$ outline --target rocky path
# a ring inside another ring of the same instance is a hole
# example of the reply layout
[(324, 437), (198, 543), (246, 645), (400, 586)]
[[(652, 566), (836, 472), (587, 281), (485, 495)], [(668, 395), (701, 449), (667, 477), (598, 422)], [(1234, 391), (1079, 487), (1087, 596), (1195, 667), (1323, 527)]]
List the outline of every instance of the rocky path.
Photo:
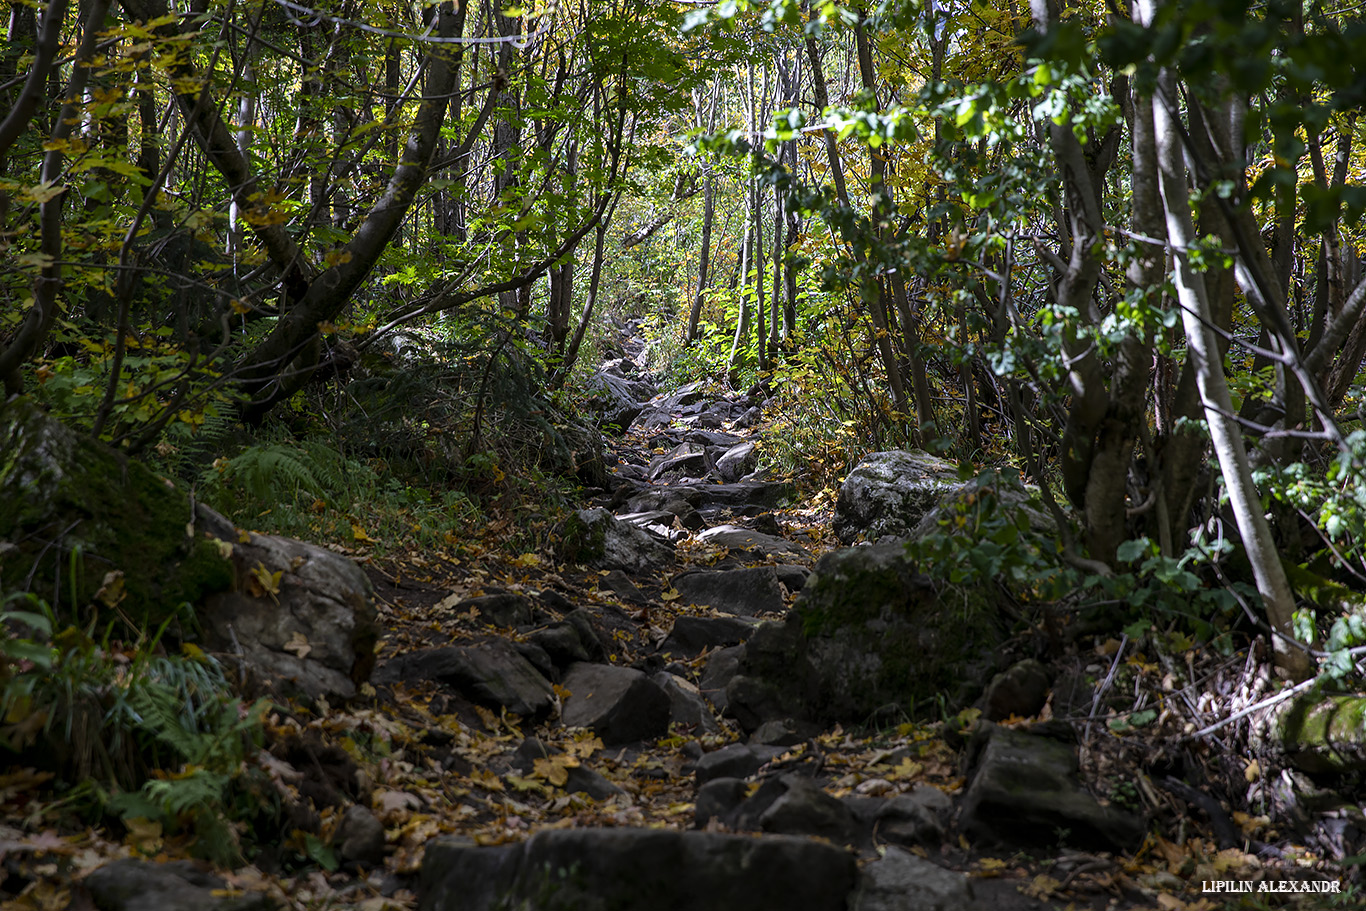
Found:
[[(496, 908), (796, 911), (952, 911), (1107, 908), (1210, 909), (1224, 905), (1201, 890), (1206, 880), (1332, 882), (1319, 864), (1260, 858), (1217, 802), (1206, 808), (1227, 831), (1210, 833), (1190, 802), (1155, 788), (1134, 757), (1144, 749), (1078, 741), (1082, 721), (1101, 704), (1085, 673), (1096, 656), (1073, 659), (1072, 672), (1039, 662), (1041, 634), (1011, 626), (987, 592), (939, 592), (908, 562), (901, 541), (935, 525), (937, 510), (990, 495), (1028, 510), (1018, 490), (959, 481), (955, 468), (923, 454), (895, 453), (871, 459), (846, 483), (837, 517), (802, 508), (792, 484), (759, 471), (765, 436), (762, 401), (698, 386), (661, 393), (641, 368), (635, 326), (623, 326), (622, 353), (597, 376), (602, 423), (626, 429), (608, 436), (610, 482), (557, 528), (542, 551), (389, 568), (370, 565), (384, 635), (369, 708), (323, 711), (313, 721), (282, 722), (271, 751), (281, 773), (319, 814), (314, 854), (337, 870), (294, 879), (283, 897), (296, 907), (483, 911)], [(97, 906), (110, 911), (145, 907), (147, 866), (97, 872), (110, 882)], [(164, 864), (157, 880), (185, 900), (158, 908), (241, 908)], [(1322, 896), (1287, 895), (1269, 903), (1324, 907)], [(839, 543), (888, 534), (897, 540), (857, 548)]]

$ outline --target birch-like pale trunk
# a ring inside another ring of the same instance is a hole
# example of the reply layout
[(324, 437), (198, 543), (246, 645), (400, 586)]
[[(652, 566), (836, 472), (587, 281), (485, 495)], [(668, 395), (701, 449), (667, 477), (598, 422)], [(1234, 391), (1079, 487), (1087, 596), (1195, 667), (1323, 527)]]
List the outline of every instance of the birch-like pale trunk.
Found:
[[(1187, 354), (1194, 371), (1199, 395), (1236, 523), (1273, 631), (1274, 664), (1293, 680), (1301, 680), (1313, 673), (1314, 665), (1308, 653), (1294, 640), (1292, 621), (1294, 598), (1280, 560), (1252, 478), (1247, 453), (1236, 421), (1213, 325), (1203, 274), (1193, 265), (1189, 252), (1197, 239), (1189, 204), (1189, 186), (1177, 118), (1175, 80), (1170, 72), (1163, 71), (1152, 109), (1161, 194), (1164, 206), (1167, 231), (1175, 265), (1173, 278), (1187, 341)], [(1143, 0), (1141, 5), (1150, 16), (1153, 0)]]

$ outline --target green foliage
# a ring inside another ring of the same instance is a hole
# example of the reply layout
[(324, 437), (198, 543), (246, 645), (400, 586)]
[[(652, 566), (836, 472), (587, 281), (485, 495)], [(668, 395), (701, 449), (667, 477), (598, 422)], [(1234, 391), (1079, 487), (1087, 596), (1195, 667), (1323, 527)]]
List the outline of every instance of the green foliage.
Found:
[(240, 859), (241, 847), (235, 820), (254, 818), (269, 809), (261, 801), (261, 781), (249, 771), (246, 760), (259, 746), (265, 701), (247, 707), (231, 696), (220, 664), (190, 645), (179, 655), (164, 654), (158, 634), (133, 645), (91, 639), (86, 631), (69, 626), (56, 632), (53, 612), (35, 597), (15, 595), (5, 602), (26, 602), (31, 610), (0, 613), (5, 632), (0, 651), (0, 747), (34, 766), (54, 772), (67, 786), (85, 782), (96, 804), (88, 809), (159, 822), (166, 833), (182, 832), (193, 836), (198, 854), (227, 865)]
[(1015, 471), (991, 469), (976, 475), (957, 496), (947, 499), (937, 519), (938, 528), (907, 545), (925, 572), (956, 586), (970, 587), (1002, 581), (1016, 597), (1037, 602), (1056, 600), (1075, 588), (1077, 573), (1061, 560), (1055, 529), (1047, 528), (1038, 498), (1029, 494)]
[(330, 446), (315, 439), (286, 443), (261, 443), (246, 447), (233, 457), (218, 460), (204, 476), (205, 501), (220, 503), (231, 502), (243, 494), (262, 504), (291, 504), (297, 506), (319, 499), (343, 502), (350, 500), (349, 494), (363, 483), (374, 481), (373, 472), (364, 464), (347, 458)]

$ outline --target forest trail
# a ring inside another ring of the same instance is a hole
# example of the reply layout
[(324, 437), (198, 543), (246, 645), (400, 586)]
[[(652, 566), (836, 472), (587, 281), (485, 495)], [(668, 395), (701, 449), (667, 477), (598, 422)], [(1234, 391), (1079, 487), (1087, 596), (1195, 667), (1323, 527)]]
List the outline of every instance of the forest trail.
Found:
[[(1222, 908), (1224, 897), (1201, 894), (1204, 879), (1280, 878), (1266, 862), (1206, 832), (1207, 819), (1183, 800), (1153, 788), (1136, 758), (1161, 756), (1167, 748), (1089, 730), (1082, 778), (1089, 787), (1130, 781), (1124, 791), (1155, 825), (1140, 849), (1129, 853), (1067, 843), (1064, 829), (1055, 843), (1014, 843), (966, 837), (958, 828), (975, 710), (931, 724), (857, 719), (819, 729), (784, 719), (745, 733), (724, 711), (738, 653), (758, 622), (782, 619), (818, 558), (839, 546), (830, 531), (831, 511), (784, 503), (789, 486), (731, 463), (765, 444), (765, 428), (754, 398), (688, 388), (658, 395), (623, 436), (610, 442), (613, 489), (595, 494), (584, 506), (611, 511), (622, 541), (593, 567), (558, 561), (553, 553), (490, 557), (475, 565), (369, 567), (388, 630), (377, 674), (381, 708), (369, 724), (395, 724), (396, 761), (385, 763), (370, 804), (393, 809), (384, 819), (391, 847), (383, 865), (341, 888), (409, 899), (422, 851), (436, 834), (456, 834), (487, 846), (517, 842), (542, 829), (639, 826), (811, 834), (854, 845), (864, 865), (897, 843), (950, 872), (940, 908)], [(433, 658), (454, 648), (487, 649), (496, 639), (512, 644), (506, 662), (531, 661), (554, 682), (554, 696), (519, 719), (487, 698), (517, 674), (511, 668), (454, 669)], [(575, 705), (575, 687), (610, 685), (584, 668), (629, 668), (669, 691), (667, 736), (624, 694), (619, 717)], [(772, 805), (772, 792), (799, 778), (815, 784), (781, 820), (745, 810), (745, 795)], [(1040, 718), (1004, 720), (1005, 729), (1041, 732), (1075, 746), (1081, 727), (1050, 721), (1051, 703)], [(640, 355), (639, 339), (623, 338), (627, 362)], [(1225, 829), (1232, 825), (1221, 805), (1204, 798)], [(577, 720), (611, 736), (565, 726)]]

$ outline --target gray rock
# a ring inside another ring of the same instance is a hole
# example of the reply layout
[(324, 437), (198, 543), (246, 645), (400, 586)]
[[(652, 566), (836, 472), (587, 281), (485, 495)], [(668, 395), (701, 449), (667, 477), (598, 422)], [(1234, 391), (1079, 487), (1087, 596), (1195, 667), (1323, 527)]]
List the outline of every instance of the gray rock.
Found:
[(798, 592), (803, 589), (810, 575), (810, 569), (794, 564), (779, 564), (772, 566), (780, 584), (784, 585), (790, 592)]
[(737, 645), (715, 651), (708, 659), (699, 682), (699, 689), (718, 711), (725, 712), (728, 706), (727, 695), (727, 687), (738, 672), (745, 649), (745, 645)]
[(701, 617), (683, 615), (677, 617), (669, 634), (659, 647), (659, 652), (692, 658), (708, 649), (723, 648), (736, 645), (748, 639), (756, 627), (756, 622), (738, 617)]
[(687, 527), (681, 528), (674, 526), (678, 518), (674, 513), (663, 510), (653, 510), (647, 512), (622, 514), (617, 516), (620, 521), (627, 522), (655, 535), (673, 542), (683, 539), (687, 534)]
[(575, 625), (566, 621), (560, 621), (544, 629), (535, 631), (528, 635), (528, 642), (537, 646), (543, 650), (557, 669), (563, 670), (576, 661), (588, 661), (593, 657), (585, 646)]
[(189, 861), (160, 863), (131, 859), (115, 860), (94, 871), (82, 881), (98, 911), (273, 911), (280, 905), (266, 895), (244, 895), (230, 898), (214, 894), (225, 890), (226, 884), (221, 878), (205, 872)]
[(735, 422), (736, 429), (748, 429), (756, 426), (762, 422), (763, 418), (762, 409), (758, 406), (752, 406), (745, 411)]
[(710, 466), (704, 445), (684, 442), (672, 450), (651, 460), (648, 467), (648, 477), (652, 480), (658, 480), (666, 475), (679, 475), (686, 474), (696, 478), (706, 473)]
[(839, 490), (832, 529), (842, 542), (848, 544), (861, 535), (872, 542), (885, 535), (905, 536), (947, 495), (961, 487), (957, 465), (923, 452), (894, 450), (869, 454), (847, 477)]
[(739, 481), (731, 484), (711, 484), (700, 486), (675, 486), (672, 490), (681, 495), (687, 495), (694, 506), (699, 508), (704, 504), (734, 508), (752, 506), (771, 508), (778, 506), (795, 492), (791, 483), (756, 479)]
[(642, 604), (646, 602), (647, 598), (627, 575), (619, 570), (612, 570), (598, 581), (601, 589), (610, 591), (626, 602), (634, 604)]
[(736, 678), (762, 681), (766, 688), (749, 681), (744, 699), (737, 703), (734, 679), (727, 694), (729, 710), (747, 731), (773, 718), (791, 717), (826, 722), (862, 722), (890, 705), (908, 713), (926, 702), (943, 697), (954, 712), (976, 699), (1001, 657), (1006, 631), (989, 585), (938, 594), (900, 544), (890, 543), (839, 549), (822, 556), (784, 623), (764, 623), (747, 642), (745, 656)]
[(661, 671), (652, 676), (652, 681), (666, 693), (670, 700), (669, 726), (672, 730), (675, 726), (680, 725), (698, 734), (719, 734), (722, 730), (706, 701), (695, 685), (671, 673)]
[(794, 696), (766, 678), (737, 673), (726, 685), (726, 713), (737, 721), (743, 731), (750, 735), (757, 730), (766, 722), (788, 718), (798, 713), (800, 706)]
[(945, 869), (896, 847), (889, 847), (882, 858), (868, 865), (862, 870), (857, 895), (851, 905), (863, 911), (975, 911), (978, 907), (972, 884), (968, 877)]
[(758, 459), (758, 453), (754, 443), (746, 441), (732, 446), (716, 459), (716, 469), (723, 482), (734, 482), (750, 472), (756, 467)]
[(467, 646), (454, 646), (416, 651), (391, 659), (376, 674), (376, 682), (383, 683), (435, 681), (453, 689), (472, 701), (493, 708), (502, 708), (525, 717), (539, 717), (548, 714), (554, 703), (552, 684), (509, 642), (501, 638)]
[(783, 778), (787, 788), (759, 817), (759, 824), (764, 831), (782, 834), (819, 836), (839, 845), (852, 844), (856, 838), (856, 827), (852, 813), (845, 805), (807, 778), (791, 775)]
[(906, 536), (914, 541), (941, 529), (943, 525), (955, 526), (957, 517), (964, 517), (970, 527), (981, 517), (1004, 514), (1023, 532), (1019, 546), (1053, 548), (1058, 534), (1055, 520), (1043, 505), (1038, 488), (1024, 484), (1016, 469), (987, 469), (941, 498), (937, 506), (930, 510)]
[(667, 732), (672, 707), (670, 697), (641, 672), (630, 668), (596, 664), (580, 663), (571, 666), (564, 679), (563, 686), (570, 694), (564, 701), (560, 720), (565, 726), (590, 728), (608, 744), (630, 743), (660, 736)]
[(492, 911), (496, 908), (532, 908), (549, 911), (714, 911), (725, 908), (749, 911), (845, 911), (848, 896), (856, 884), (857, 870), (853, 855), (831, 845), (806, 839), (775, 836), (761, 838), (712, 832), (617, 828), (543, 830), (524, 843), (480, 848), (463, 839), (440, 838), (427, 845), (419, 886), (419, 911)]
[(562, 558), (568, 562), (588, 564), (604, 568), (641, 572), (660, 569), (674, 560), (674, 549), (670, 543), (636, 526), (618, 520), (604, 508), (598, 507), (578, 511), (567, 520), (561, 533), (560, 550)]
[(1099, 844), (1121, 851), (1131, 850), (1142, 840), (1145, 830), (1143, 819), (1112, 806), (1102, 806), (1078, 781), (1078, 763), (1074, 748), (1054, 740), (982, 723), (969, 746), (968, 755), (972, 775), (961, 805), (959, 827), (974, 840), (1038, 847), (1065, 843), (1094, 850)]
[(635, 421), (645, 407), (636, 397), (643, 390), (639, 384), (610, 373), (600, 372), (589, 378), (585, 386), (592, 394), (588, 402), (588, 409), (600, 415), (599, 423), (605, 429), (621, 434)]
[(384, 827), (370, 809), (354, 804), (346, 811), (334, 836), (333, 843), (342, 859), (370, 865), (383, 863), (386, 844)]
[(770, 557), (793, 559), (809, 559), (810, 554), (801, 546), (782, 538), (728, 524), (714, 527), (696, 535), (697, 540), (726, 548), (739, 558), (761, 558)]
[(754, 774), (775, 755), (780, 754), (781, 750), (760, 750), (745, 744), (731, 744), (718, 750), (705, 754), (695, 763), (694, 772), (697, 783), (701, 785), (718, 778), (731, 778), (744, 779)]
[[(359, 566), (349, 559), (319, 546), (275, 536), (250, 533), (245, 543), (233, 537), (231, 560), (239, 581), (237, 589), (209, 596), (198, 613), (208, 647), (231, 661), (241, 661), (253, 689), (293, 692), (338, 703), (355, 696), (357, 686), (369, 678), (378, 630), (369, 581)], [(261, 589), (258, 576), (262, 571), (278, 575), (278, 593)]]
[(724, 821), (743, 803), (748, 793), (749, 786), (743, 779), (737, 778), (724, 777), (711, 779), (699, 787), (695, 799), (695, 827), (703, 828), (713, 819)]
[(791, 719), (774, 719), (763, 723), (753, 731), (748, 740), (749, 744), (782, 747), (792, 746), (802, 742), (805, 738), (797, 723)]
[(952, 802), (945, 793), (929, 785), (919, 785), (908, 795), (901, 795), (888, 799), (878, 811), (875, 821), (875, 833), (880, 841), (907, 847), (919, 845), (931, 847), (941, 844), (944, 836), (944, 822), (952, 807)]
[(535, 608), (531, 600), (525, 596), (513, 593), (498, 593), (468, 598), (460, 601), (451, 608), (452, 614), (460, 614), (468, 612), (473, 609), (478, 611), (478, 619), (489, 625), (506, 628), (527, 625), (534, 621)]
[(724, 570), (706, 570), (683, 573), (673, 578), (672, 584), (686, 603), (709, 606), (723, 612), (748, 617), (761, 613), (777, 613), (784, 609), (783, 594), (773, 567), (760, 567)]
[(727, 449), (743, 442), (743, 438), (737, 435), (720, 431), (703, 429), (690, 431), (684, 438), (686, 442), (698, 443), (706, 446)]
[(999, 721), (1013, 716), (1023, 718), (1034, 716), (1042, 710), (1047, 700), (1051, 676), (1042, 663), (1033, 659), (1026, 659), (1015, 664), (992, 678), (983, 697), (983, 717), (990, 721)]

